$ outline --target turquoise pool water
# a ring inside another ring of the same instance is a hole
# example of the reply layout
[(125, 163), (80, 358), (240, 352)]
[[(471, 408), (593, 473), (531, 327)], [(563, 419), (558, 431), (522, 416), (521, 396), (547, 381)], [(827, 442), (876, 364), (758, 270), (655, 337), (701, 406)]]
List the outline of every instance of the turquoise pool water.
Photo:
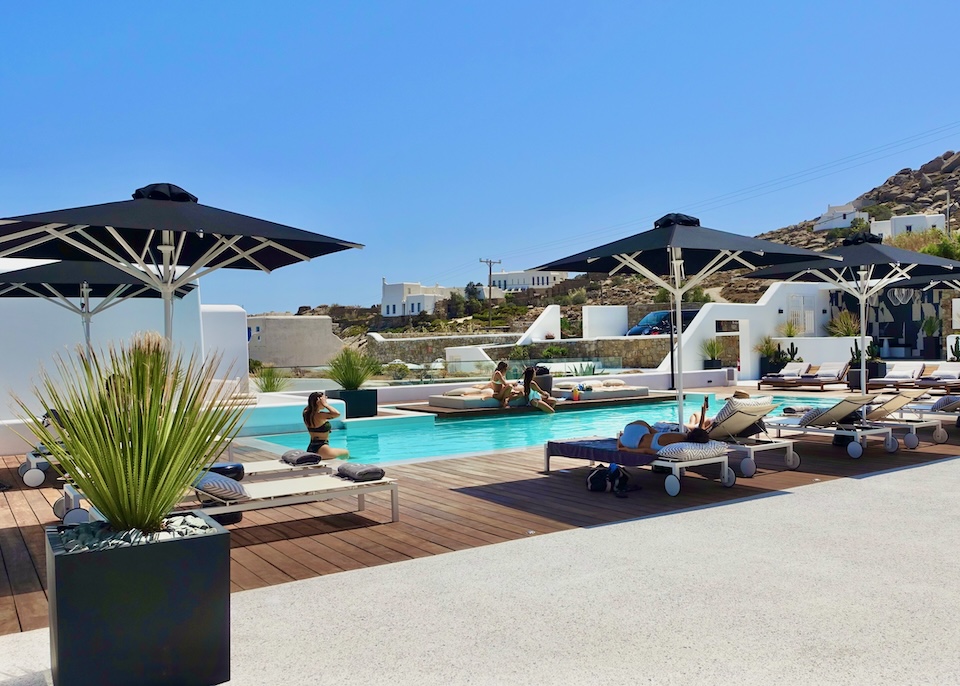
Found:
[[(503, 414), (487, 418), (439, 419), (432, 423), (407, 424), (386, 419), (377, 423), (377, 431), (353, 432), (349, 430), (334, 431), (331, 436), (331, 446), (349, 449), (351, 461), (383, 464), (433, 459), (475, 453), (541, 446), (549, 440), (587, 436), (615, 436), (628, 422), (643, 419), (651, 423), (658, 421), (676, 421), (677, 411), (676, 401), (560, 412), (552, 415), (541, 413)], [(277, 434), (257, 438), (283, 448), (306, 449), (309, 437), (305, 432), (298, 434)], [(774, 396), (774, 401), (781, 405), (829, 406), (835, 403), (835, 399), (821, 398)], [(702, 403), (703, 395), (690, 394), (685, 402), (685, 415), (698, 410)], [(709, 416), (713, 414), (724, 404), (711, 397)]]

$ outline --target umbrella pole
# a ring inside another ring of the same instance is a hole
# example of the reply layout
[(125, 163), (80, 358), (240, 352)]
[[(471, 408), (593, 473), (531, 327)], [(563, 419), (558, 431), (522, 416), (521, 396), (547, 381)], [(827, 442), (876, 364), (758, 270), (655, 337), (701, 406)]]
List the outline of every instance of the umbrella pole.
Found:
[(165, 287), (162, 291), (162, 295), (164, 306), (164, 335), (168, 342), (172, 342), (173, 316), (173, 312), (172, 291)]
[(677, 370), (676, 381), (678, 408), (678, 421), (682, 431), (685, 424), (683, 402), (684, 398), (683, 385), (683, 364), (682, 341), (682, 318), (681, 311), (682, 301), (681, 280), (682, 254), (679, 248), (670, 248), (671, 254), (670, 266), (671, 274), (671, 280), (673, 284), (676, 317), (675, 322), (677, 329), (677, 347), (676, 362)]
[(81, 283), (81, 315), (84, 333), (85, 344), (88, 351), (92, 353), (90, 327), (92, 315), (90, 311), (89, 297), (91, 289), (87, 282)]
[(860, 328), (861, 350), (861, 393), (866, 394), (867, 387), (866, 366), (867, 351), (866, 350), (866, 300), (867, 296), (862, 293), (859, 295), (860, 307)]

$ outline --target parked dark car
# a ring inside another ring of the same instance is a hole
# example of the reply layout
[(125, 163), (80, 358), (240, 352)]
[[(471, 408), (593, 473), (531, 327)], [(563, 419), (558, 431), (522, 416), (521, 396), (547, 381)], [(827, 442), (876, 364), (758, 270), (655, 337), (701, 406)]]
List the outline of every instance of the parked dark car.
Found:
[[(630, 329), (626, 335), (648, 335), (669, 334), (670, 320), (670, 312), (666, 310), (650, 312), (642, 318), (638, 324)], [(693, 320), (697, 314), (699, 310), (682, 310), (682, 317), (684, 331)]]

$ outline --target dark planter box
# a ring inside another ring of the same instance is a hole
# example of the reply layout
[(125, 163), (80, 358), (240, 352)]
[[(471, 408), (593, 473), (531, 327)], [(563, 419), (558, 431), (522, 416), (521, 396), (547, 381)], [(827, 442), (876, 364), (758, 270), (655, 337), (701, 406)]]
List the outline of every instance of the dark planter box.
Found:
[(553, 378), (551, 374), (546, 374), (544, 375), (538, 375), (533, 378), (533, 380), (547, 395), (551, 394), (553, 387)]
[[(867, 362), (867, 379), (876, 378), (881, 378), (887, 374), (886, 362)], [(847, 376), (848, 385), (851, 390), (857, 390), (861, 389), (860, 369), (858, 365), (855, 369), (851, 367), (848, 371)]]
[(703, 369), (706, 370), (719, 369), (723, 366), (721, 360), (718, 359), (714, 360), (703, 360)]
[(783, 367), (783, 365), (772, 363), (769, 357), (761, 356), (759, 358), (759, 377), (762, 378), (772, 373), (778, 373)]
[(941, 351), (940, 338), (936, 336), (930, 337), (923, 337), (922, 357), (926, 360), (940, 360), (942, 352)]
[(328, 397), (344, 401), (346, 408), (345, 419), (353, 418), (372, 417), (376, 416), (378, 411), (377, 406), (378, 395), (376, 389), (367, 389), (349, 390), (340, 389), (336, 390), (331, 390), (327, 392)]
[(54, 686), (135, 684), (142, 685), (181, 684), (185, 686), (209, 686), (230, 680), (230, 533), (202, 512), (192, 512), (217, 528), (217, 532), (126, 548), (71, 553), (64, 550), (59, 534), (67, 525), (45, 527), (52, 674)]

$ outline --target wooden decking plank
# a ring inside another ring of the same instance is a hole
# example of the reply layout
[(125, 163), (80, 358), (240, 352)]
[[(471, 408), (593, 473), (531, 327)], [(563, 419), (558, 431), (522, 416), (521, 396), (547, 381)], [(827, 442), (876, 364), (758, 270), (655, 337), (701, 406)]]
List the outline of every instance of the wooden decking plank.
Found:
[(292, 581), (293, 577), (279, 569), (258, 554), (259, 549), (266, 544), (257, 544), (250, 547), (231, 549), (231, 557), (270, 585)]
[[(236, 559), (234, 550), (231, 550), (230, 575), (232, 584), (236, 584), (241, 590), (248, 590), (265, 587), (270, 585), (268, 582), (256, 574), (244, 565), (240, 560)], [(246, 549), (239, 549), (240, 557), (246, 557)]]

